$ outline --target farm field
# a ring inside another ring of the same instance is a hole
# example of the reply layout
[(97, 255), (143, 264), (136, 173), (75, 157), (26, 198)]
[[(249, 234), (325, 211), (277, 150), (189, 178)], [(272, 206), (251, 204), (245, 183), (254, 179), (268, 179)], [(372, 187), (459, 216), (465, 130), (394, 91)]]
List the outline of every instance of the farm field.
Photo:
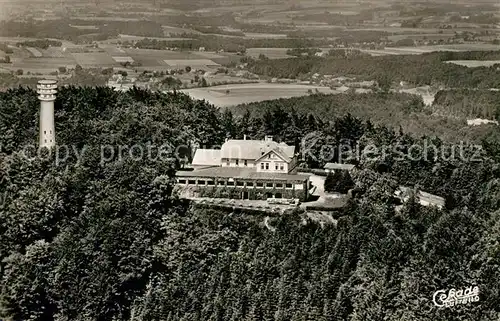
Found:
[(326, 94), (340, 93), (340, 91), (333, 90), (327, 87), (311, 86), (305, 85), (287, 84), (252, 83), (254, 84), (237, 84), (198, 88), (180, 90), (195, 99), (205, 100), (218, 107), (227, 107), (247, 103), (276, 99), (283, 98), (289, 98), (307, 95), (309, 90), (316, 90)]
[(111, 45), (103, 44), (99, 46), (108, 54), (111, 56), (128, 56), (128, 55), (125, 50), (118, 46), (114, 45)]
[(361, 51), (368, 53), (375, 56), (386, 55), (393, 55), (416, 54), (420, 54), (432, 52), (437, 51), (453, 51), (457, 52), (464, 51), (484, 51), (499, 50), (500, 48), (498, 45), (486, 44), (455, 44), (453, 45), (436, 45), (428, 46), (406, 47), (387, 47), (384, 49), (377, 50), (361, 49)]
[(132, 57), (135, 60), (141, 62), (146, 61), (152, 59), (158, 60), (177, 59), (182, 59), (186, 60), (191, 59), (204, 59), (207, 57), (201, 53), (196, 52), (184, 51), (159, 50), (149, 49), (140, 49), (126, 48), (122, 49), (125, 54)]
[(2, 64), (2, 68), (14, 71), (20, 69), (24, 70), (24, 72), (38, 73), (47, 74), (58, 70), (58, 68), (63, 66), (68, 68), (73, 68), (76, 66), (75, 61), (69, 58), (26, 58), (24, 59), (12, 59), (12, 64)]
[[(210, 52), (200, 52), (178, 51), (163, 50), (141, 49), (133, 49), (127, 48), (123, 50), (122, 56), (129, 56), (135, 61), (141, 64), (142, 67), (167, 66), (168, 64), (167, 60), (173, 61), (178, 60), (188, 61), (193, 59), (193, 63), (203, 60), (211, 65), (221, 64), (229, 61), (228, 57), (224, 55), (220, 55)], [(189, 66), (189, 61), (185, 63)], [(113, 55), (114, 57), (120, 55)]]
[[(217, 6), (204, 8), (193, 11), (193, 13), (202, 14), (209, 14), (218, 13), (218, 14), (226, 12), (242, 12), (251, 11), (255, 10), (255, 5), (240, 5), (242, 6), (235, 5), (230, 6), (223, 6), (225, 7)], [(275, 10), (283, 10), (283, 6), (279, 5), (264, 3), (259, 3), (258, 5), (260, 10), (264, 10), (268, 11)]]
[(174, 26), (163, 25), (161, 26), (166, 37), (167, 36), (171, 34), (194, 33), (192, 34), (200, 34), (202, 33), (193, 29), (176, 27)]
[(30, 47), (26, 47), (26, 51), (27, 49), (31, 54), (34, 57), (38, 58), (43, 57), (43, 54), (36, 48)]
[(79, 20), (92, 21), (114, 21), (125, 22), (136, 21), (140, 21), (143, 20), (138, 18), (124, 17), (85, 17), (79, 16), (77, 17)]
[(483, 61), (477, 60), (456, 60), (454, 61), (448, 61), (445, 63), (451, 63), (455, 64), (472, 68), (477, 67), (488, 67), (492, 66), (496, 64), (500, 64), (500, 60), (487, 60)]
[(101, 53), (95, 52), (97, 53), (73, 53), (72, 55), (76, 63), (84, 67), (109, 67), (116, 66), (117, 62), (107, 53)]
[(424, 33), (422, 34), (415, 34), (393, 35), (387, 37), (387, 38), (392, 41), (397, 41), (405, 39), (421, 40), (425, 39), (430, 40), (439, 40), (441, 39), (446, 40), (453, 37), (456, 34), (450, 33), (445, 34), (433, 33)]
[(137, 36), (131, 35), (119, 34), (117, 40), (124, 41), (136, 41), (145, 39), (164, 40), (175, 41), (188, 40), (192, 40), (192, 38), (182, 38), (162, 37), (151, 37)]
[(50, 47), (46, 49), (38, 49), (42, 54), (43, 57), (47, 57), (58, 58), (68, 57), (69, 54), (67, 54), (64, 52), (63, 52), (61, 47)]
[(264, 54), (266, 56), (271, 59), (291, 58), (294, 57), (286, 54), (286, 53), (289, 48), (248, 48), (247, 51), (247, 55), (253, 58), (258, 58), (260, 54)]
[[(201, 51), (203, 52), (196, 52), (196, 55), (208, 59), (221, 59), (228, 58), (228, 55), (230, 56), (231, 54), (221, 54), (223, 55), (213, 52), (206, 52)], [(234, 54), (233, 55), (234, 57)]]
[(32, 41), (37, 40), (37, 38), (19, 37), (0, 37), (0, 42), (14, 44), (18, 42), (28, 41)]
[(220, 65), (208, 59), (169, 59), (163, 61), (169, 66), (173, 68), (181, 69), (185, 68), (189, 66), (196, 69), (201, 69), (210, 67), (215, 68), (219, 66), (221, 66)]
[(287, 35), (285, 34), (280, 34), (262, 33), (245, 33), (245, 38), (256, 39), (283, 39), (287, 38)]
[[(445, 32), (447, 31), (437, 28), (421, 28), (399, 27), (392, 27), (388, 26), (388, 27), (369, 26), (369, 27), (344, 28), (345, 30), (354, 31), (367, 31), (365, 30), (378, 31), (392, 33), (396, 33), (415, 34), (415, 35), (427, 33), (430, 34), (439, 34), (439, 32)], [(460, 31), (477, 31), (477, 28), (472, 27), (468, 24), (463, 26), (463, 28), (460, 28)], [(337, 28), (340, 26), (330, 26)], [(493, 30), (495, 29), (490, 29)]]
[(97, 26), (93, 25), (75, 25), (69, 24), (69, 27), (75, 28), (81, 30), (98, 30), (99, 28)]

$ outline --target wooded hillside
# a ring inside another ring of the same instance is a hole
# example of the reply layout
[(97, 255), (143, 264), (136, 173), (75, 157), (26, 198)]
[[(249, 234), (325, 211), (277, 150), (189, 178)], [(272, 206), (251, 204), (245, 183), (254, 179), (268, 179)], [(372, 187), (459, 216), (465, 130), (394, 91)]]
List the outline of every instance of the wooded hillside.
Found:
[[(354, 144), (401, 144), (405, 149), (424, 139), (347, 115), (326, 118), (307, 111), (270, 107), (258, 116), (247, 112), (238, 117), (178, 93), (158, 94), (137, 90), (121, 94), (106, 88), (69, 88), (60, 88), (56, 104), (56, 126), (58, 146), (70, 146), (70, 156), (63, 160), (61, 155), (34, 157), (26, 146), (37, 142), (37, 112), (39, 103), (33, 90), (19, 89), (0, 94), (0, 194), (3, 202), (0, 207), (0, 317), (9, 320), (169, 320), (249, 320), (360, 320), (498, 320), (500, 311), (500, 199), (499, 144), (490, 143), (475, 162), (432, 155), (428, 160), (397, 160), (393, 157), (357, 160), (360, 170), (353, 177), (355, 195), (336, 224), (320, 224), (298, 210), (268, 221), (276, 230), (272, 231), (263, 225), (263, 217), (197, 208), (179, 200), (173, 192), (173, 176), (190, 145), (211, 146), (222, 143), (227, 136), (261, 138), (267, 133), (291, 144), (316, 131), (322, 139), (315, 144), (311, 155), (323, 145)], [(445, 210), (421, 207), (412, 198), (398, 213), (393, 195), (398, 184), (419, 186), (447, 198)], [(432, 294), (439, 289), (462, 288), (471, 285), (480, 286), (480, 302), (440, 310), (432, 304)], [(151, 157), (128, 152), (133, 145), (145, 147), (186, 145), (177, 156), (174, 148), (161, 155), (153, 151)], [(301, 162), (303, 166), (321, 166), (321, 162), (308, 156)], [(449, 144), (436, 138), (431, 139), (438, 146)], [(465, 153), (473, 152), (473, 147), (465, 147)], [(118, 157), (120, 146), (126, 151)]]

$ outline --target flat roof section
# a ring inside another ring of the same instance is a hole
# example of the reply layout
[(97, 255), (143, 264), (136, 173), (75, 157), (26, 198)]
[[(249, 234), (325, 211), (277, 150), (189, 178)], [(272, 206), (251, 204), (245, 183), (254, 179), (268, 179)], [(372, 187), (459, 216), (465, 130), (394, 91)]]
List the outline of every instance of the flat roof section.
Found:
[(178, 171), (176, 175), (178, 177), (189, 177), (212, 178), (219, 177), (219, 178), (254, 179), (283, 180), (304, 181), (309, 179), (309, 175), (293, 174), (281, 173), (263, 172), (259, 172), (254, 168), (228, 167), (213, 167), (211, 168), (202, 169), (191, 171)]
[(350, 164), (334, 163), (327, 163), (324, 167), (324, 169), (333, 170), (351, 170), (355, 168), (355, 165)]
[(48, 79), (41, 79), (43, 80), (39, 80), (38, 83), (39, 84), (48, 84), (46, 85), (56, 84), (57, 82), (56, 80)]

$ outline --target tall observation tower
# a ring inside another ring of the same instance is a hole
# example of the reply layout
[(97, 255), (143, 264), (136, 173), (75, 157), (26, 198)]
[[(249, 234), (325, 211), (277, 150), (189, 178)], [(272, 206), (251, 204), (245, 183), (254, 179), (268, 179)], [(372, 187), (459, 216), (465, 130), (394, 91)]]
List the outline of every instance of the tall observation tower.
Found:
[(57, 80), (40, 80), (37, 85), (38, 98), (40, 101), (40, 111), (39, 134), (39, 148), (45, 147), (50, 148), (55, 146), (55, 134), (54, 111), (54, 102), (56, 98), (57, 88)]

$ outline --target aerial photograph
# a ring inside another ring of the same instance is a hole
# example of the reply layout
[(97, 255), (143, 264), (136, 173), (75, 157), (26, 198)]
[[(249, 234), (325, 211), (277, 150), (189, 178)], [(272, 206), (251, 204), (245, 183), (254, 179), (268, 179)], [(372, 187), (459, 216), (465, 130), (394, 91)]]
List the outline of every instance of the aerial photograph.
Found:
[(500, 321), (500, 0), (0, 0), (0, 321)]

